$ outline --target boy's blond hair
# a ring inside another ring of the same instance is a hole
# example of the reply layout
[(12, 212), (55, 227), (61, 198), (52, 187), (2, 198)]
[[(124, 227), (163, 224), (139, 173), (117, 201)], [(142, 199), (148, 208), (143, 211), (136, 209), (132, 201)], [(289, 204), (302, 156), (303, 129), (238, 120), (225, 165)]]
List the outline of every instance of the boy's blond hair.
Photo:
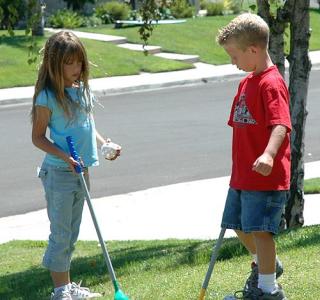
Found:
[(216, 40), (221, 46), (226, 44), (231, 41), (236, 43), (239, 48), (244, 50), (250, 46), (259, 46), (264, 49), (268, 48), (269, 36), (269, 28), (266, 22), (259, 16), (254, 14), (249, 13), (245, 13), (240, 15), (235, 18), (227, 25), (219, 30)]

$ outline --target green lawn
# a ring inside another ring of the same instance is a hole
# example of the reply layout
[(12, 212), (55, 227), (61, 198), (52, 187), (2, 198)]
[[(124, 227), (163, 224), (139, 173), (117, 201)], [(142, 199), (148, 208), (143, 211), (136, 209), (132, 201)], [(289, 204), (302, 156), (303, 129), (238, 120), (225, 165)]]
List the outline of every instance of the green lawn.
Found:
[(307, 194), (311, 194), (320, 193), (320, 178), (313, 178), (304, 181), (304, 193)]
[[(211, 64), (223, 64), (230, 63), (230, 60), (224, 51), (214, 40), (219, 28), (225, 25), (236, 16), (232, 15), (228, 16), (219, 16), (191, 19), (187, 19), (187, 23), (160, 25), (156, 26), (149, 42), (150, 45), (162, 46), (163, 51), (190, 54), (195, 54), (200, 56), (201, 61)], [(96, 28), (79, 28), (78, 30), (90, 32), (102, 33), (127, 37), (128, 41), (134, 43), (141, 43), (140, 37), (138, 33), (138, 27), (126, 27), (119, 29), (114, 29), (113, 25), (107, 25)], [(320, 50), (320, 11), (315, 9), (310, 9), (310, 20), (312, 31), (310, 42), (310, 50)], [(288, 45), (288, 36), (285, 37)]]
[[(187, 240), (165, 240), (158, 241), (109, 242), (108, 246), (117, 275), (123, 291), (129, 295), (131, 300), (193, 300), (197, 298), (209, 262), (213, 241)], [(47, 242), (35, 241), (15, 241), (0, 245), (0, 254), (2, 258), (0, 262), (0, 300), (40, 300), (47, 299), (52, 289), (51, 281), (47, 271), (40, 267), (41, 259)], [(282, 234), (277, 237), (277, 247), (279, 256), (283, 262), (286, 271), (279, 281), (283, 286), (289, 300), (317, 299), (320, 292), (319, 252), (320, 242), (320, 226), (312, 226)], [(210, 282), (207, 299), (221, 299), (225, 295), (242, 288), (249, 271), (250, 259), (243, 247), (234, 239), (226, 239), (220, 252), (220, 258), (215, 268), (215, 272)], [(72, 267), (72, 276), (75, 281), (83, 280), (83, 284), (93, 289), (101, 292), (105, 295), (102, 299), (112, 299), (113, 291), (100, 250), (96, 242), (78, 242)]]
[[(234, 16), (221, 16), (187, 19), (187, 23), (156, 26), (149, 43), (151, 45), (161, 46), (164, 52), (172, 52), (188, 54), (195, 54), (200, 56), (201, 61), (212, 64), (222, 64), (229, 63), (229, 59), (223, 49), (216, 44), (215, 37), (219, 28), (227, 24)], [(146, 56), (142, 53), (120, 48), (114, 45), (97, 41), (84, 40), (90, 61), (92, 62), (91, 73), (92, 78), (111, 76), (128, 75), (138, 74), (141, 72), (159, 72), (177, 70), (191, 68), (192, 65), (180, 62), (173, 61), (155, 57), (151, 55)], [(28, 43), (26, 37), (21, 36), (22, 32), (17, 32), (15, 37), (11, 38), (6, 31), (0, 30), (0, 79), (0, 88), (33, 85), (36, 78), (37, 68), (37, 64), (29, 66), (27, 63), (28, 55), (27, 47)], [(138, 31), (138, 27), (127, 27), (120, 29), (114, 29), (112, 25), (106, 25), (96, 28), (80, 28), (79, 30), (92, 32), (109, 34), (127, 37), (130, 42), (137, 43), (141, 43)], [(320, 50), (320, 10), (310, 10), (312, 34), (310, 41), (310, 50)], [(45, 39), (39, 37), (38, 42), (39, 49), (43, 46)]]
[[(91, 78), (126, 75), (135, 75), (141, 72), (160, 72), (194, 68), (191, 64), (174, 61), (161, 58), (150, 55), (146, 56), (142, 53), (117, 47), (113, 44), (85, 39), (82, 39), (85, 45), (88, 53), (88, 57), (91, 63)], [(36, 64), (28, 65), (27, 61), (28, 57), (28, 51), (27, 47), (30, 43), (27, 37), (23, 36), (21, 32), (17, 32), (15, 37), (9, 37), (6, 31), (0, 31), (0, 79), (0, 88), (32, 85), (35, 83), (39, 61)], [(37, 39), (38, 49), (42, 48), (47, 37)]]
[[(227, 24), (235, 16), (217, 16), (211, 17), (188, 19), (185, 23), (160, 25), (156, 26), (150, 39), (148, 44), (152, 45), (161, 46), (164, 52), (168, 52), (199, 55), (202, 61), (212, 64), (220, 64), (229, 63), (229, 60), (223, 49), (214, 41), (219, 28)], [(107, 25), (97, 28), (81, 28), (78, 30), (100, 33), (123, 36), (127, 38), (129, 42), (136, 43), (142, 43), (142, 42), (138, 33), (138, 27), (124, 27), (120, 29), (114, 29), (112, 25)]]

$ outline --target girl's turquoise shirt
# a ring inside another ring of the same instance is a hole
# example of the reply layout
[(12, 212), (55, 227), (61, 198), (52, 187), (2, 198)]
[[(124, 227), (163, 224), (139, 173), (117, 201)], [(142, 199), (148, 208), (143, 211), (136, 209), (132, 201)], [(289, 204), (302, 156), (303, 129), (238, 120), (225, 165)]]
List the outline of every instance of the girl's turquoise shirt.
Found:
[[(35, 105), (47, 107), (51, 112), (51, 117), (48, 126), (50, 130), (50, 138), (56, 147), (60, 148), (64, 152), (69, 153), (68, 146), (66, 140), (66, 136), (72, 136), (74, 141), (74, 145), (77, 152), (83, 161), (85, 167), (95, 166), (99, 164), (97, 150), (96, 134), (95, 125), (92, 113), (87, 113), (84, 100), (80, 93), (81, 88), (76, 88), (73, 87), (69, 88), (65, 88), (72, 100), (80, 104), (80, 106), (74, 113), (74, 117), (70, 120), (66, 115), (61, 107), (57, 103), (54, 93), (47, 89), (41, 91), (37, 97)], [(68, 164), (58, 157), (54, 155), (47, 153), (44, 160), (47, 164), (59, 167), (68, 167)], [(90, 95), (91, 98), (89, 102), (92, 103), (93, 95)]]

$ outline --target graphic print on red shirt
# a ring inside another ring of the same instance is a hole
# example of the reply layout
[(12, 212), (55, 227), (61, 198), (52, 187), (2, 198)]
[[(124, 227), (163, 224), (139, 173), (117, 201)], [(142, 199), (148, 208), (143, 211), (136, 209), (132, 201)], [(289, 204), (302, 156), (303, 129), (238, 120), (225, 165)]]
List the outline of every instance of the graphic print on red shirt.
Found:
[(239, 97), (239, 101), (236, 103), (234, 112), (233, 121), (238, 123), (251, 124), (256, 124), (256, 121), (253, 119), (251, 114), (250, 113), (246, 104), (246, 96), (245, 94), (241, 94)]

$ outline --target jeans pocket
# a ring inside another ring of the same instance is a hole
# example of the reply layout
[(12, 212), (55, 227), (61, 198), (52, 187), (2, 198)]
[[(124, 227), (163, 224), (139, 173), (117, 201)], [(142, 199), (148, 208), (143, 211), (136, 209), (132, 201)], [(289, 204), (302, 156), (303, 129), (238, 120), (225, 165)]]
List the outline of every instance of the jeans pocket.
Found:
[(47, 175), (48, 171), (45, 169), (40, 168), (38, 171), (38, 173), (37, 177), (41, 179), (41, 180), (45, 179), (46, 175)]

